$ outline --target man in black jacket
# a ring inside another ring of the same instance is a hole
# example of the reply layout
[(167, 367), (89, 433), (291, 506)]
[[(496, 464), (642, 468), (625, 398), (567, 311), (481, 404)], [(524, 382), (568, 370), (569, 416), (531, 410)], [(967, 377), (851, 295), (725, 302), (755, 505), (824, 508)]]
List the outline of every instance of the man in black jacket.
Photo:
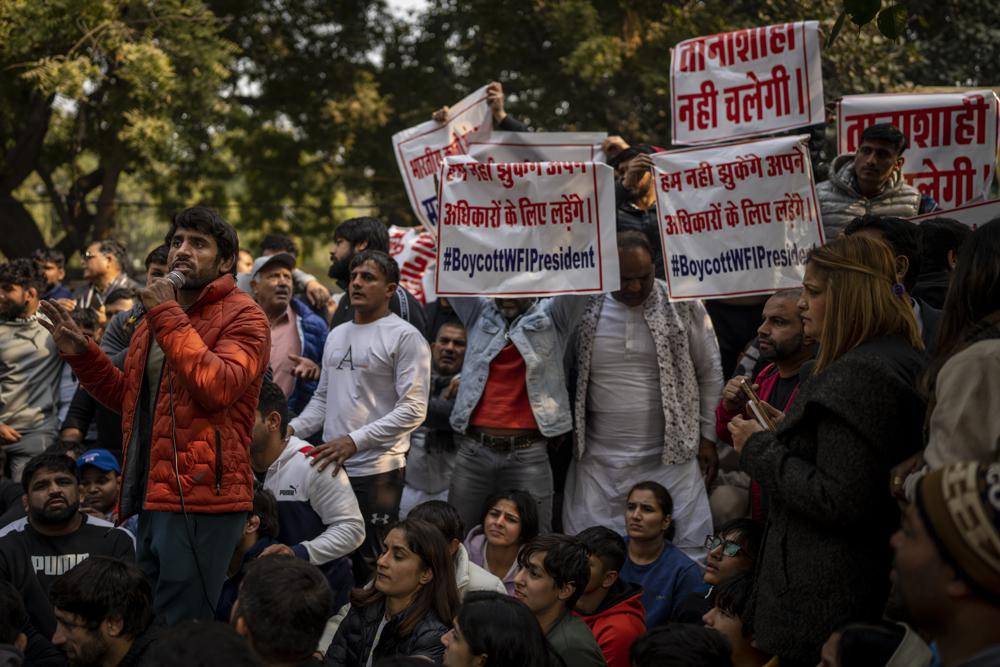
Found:
[(450, 419), (458, 389), (467, 343), (466, 330), (456, 315), (439, 326), (431, 345), (432, 359), (430, 395), (426, 420), (411, 436), (411, 443), (407, 458), (407, 469), (405, 483), (400, 504), (400, 516), (404, 518), (411, 509), (429, 500), (446, 500), (455, 463), (456, 451)]
[(71, 665), (102, 665), (106, 667), (127, 667), (143, 665), (146, 659), (156, 651), (157, 631), (153, 626), (152, 589), (138, 566), (113, 558), (93, 556), (59, 578), (52, 586), (50, 598), (54, 608), (57, 625), (52, 642), (65, 651)]
[[(360, 217), (344, 221), (334, 231), (334, 248), (330, 253), (331, 266), (329, 270), (329, 276), (334, 279), (344, 292), (333, 315), (330, 327), (332, 329), (344, 323), (353, 321), (354, 313), (349, 294), (346, 289), (350, 276), (350, 265), (354, 256), (365, 250), (372, 250), (389, 253), (389, 242), (388, 231), (383, 223), (373, 217)], [(399, 284), (390, 300), (389, 309), (421, 331), (425, 329), (425, 317), (422, 304)]]

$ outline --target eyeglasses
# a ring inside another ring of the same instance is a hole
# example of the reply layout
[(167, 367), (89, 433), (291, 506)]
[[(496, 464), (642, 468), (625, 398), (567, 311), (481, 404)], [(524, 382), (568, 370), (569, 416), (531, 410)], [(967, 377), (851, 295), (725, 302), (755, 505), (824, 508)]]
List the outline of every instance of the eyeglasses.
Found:
[(733, 541), (727, 540), (715, 535), (708, 535), (703, 546), (710, 552), (715, 550), (721, 546), (723, 555), (730, 557), (736, 557), (741, 552), (752, 560), (750, 554), (739, 544)]

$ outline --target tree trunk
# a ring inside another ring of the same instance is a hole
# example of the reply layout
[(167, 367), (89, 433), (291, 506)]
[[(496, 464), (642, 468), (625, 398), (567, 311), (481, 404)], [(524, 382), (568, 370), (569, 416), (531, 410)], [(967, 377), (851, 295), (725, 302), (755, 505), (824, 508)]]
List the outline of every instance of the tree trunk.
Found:
[(0, 237), (0, 251), (9, 259), (28, 256), (37, 248), (45, 247), (45, 242), (33, 217), (23, 205), (6, 192), (0, 192), (0, 226), (4, 230)]

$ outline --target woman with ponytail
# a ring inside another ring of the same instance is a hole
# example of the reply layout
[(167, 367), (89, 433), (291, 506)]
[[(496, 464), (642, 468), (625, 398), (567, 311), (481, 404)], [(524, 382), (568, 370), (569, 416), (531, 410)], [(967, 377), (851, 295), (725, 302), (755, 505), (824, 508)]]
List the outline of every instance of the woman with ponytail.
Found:
[(627, 557), (619, 575), (622, 580), (639, 585), (643, 588), (642, 601), (646, 616), (646, 627), (651, 628), (669, 620), (673, 612), (690, 594), (707, 590), (707, 585), (703, 584), (701, 567), (671, 543), (675, 530), (673, 519), (673, 500), (665, 487), (655, 481), (643, 481), (633, 486), (627, 495), (625, 516)]
[(924, 364), (923, 346), (913, 311), (896, 276), (894, 256), (888, 246), (877, 240), (853, 235), (814, 249), (808, 257), (799, 307), (805, 334), (820, 341), (815, 366), (787, 415), (774, 432), (765, 431), (756, 422), (737, 418), (729, 424), (742, 469), (760, 484), (770, 503), (756, 585), (753, 618), (756, 640), (761, 650), (780, 657), (781, 665), (817, 665), (822, 644), (832, 631), (848, 622), (878, 621), (889, 593), (891, 557), (888, 540), (899, 524), (899, 508), (885, 483), (891, 468), (919, 450), (925, 404), (916, 385)]

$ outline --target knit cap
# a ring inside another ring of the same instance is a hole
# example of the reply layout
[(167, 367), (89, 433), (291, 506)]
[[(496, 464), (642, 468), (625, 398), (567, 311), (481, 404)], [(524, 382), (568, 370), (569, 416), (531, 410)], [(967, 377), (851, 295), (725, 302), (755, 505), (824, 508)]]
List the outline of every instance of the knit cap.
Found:
[(1000, 463), (984, 464), (963, 462), (929, 472), (919, 483), (916, 501), (923, 520), (944, 558), (959, 570), (965, 579), (988, 594), (1000, 595)]

